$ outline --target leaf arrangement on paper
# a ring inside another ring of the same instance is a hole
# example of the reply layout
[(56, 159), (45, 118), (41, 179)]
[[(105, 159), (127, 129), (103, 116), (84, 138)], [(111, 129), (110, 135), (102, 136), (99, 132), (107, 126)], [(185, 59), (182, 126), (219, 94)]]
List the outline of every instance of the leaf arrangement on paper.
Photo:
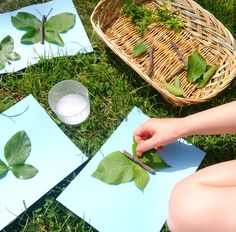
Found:
[(16, 16), (11, 16), (11, 21), (14, 27), (20, 30), (23, 30), (27, 32), (21, 37), (21, 43), (26, 44), (34, 44), (40, 42), (43, 44), (45, 39), (48, 43), (52, 43), (60, 46), (64, 46), (64, 43), (59, 33), (65, 33), (69, 30), (75, 25), (76, 19), (74, 14), (66, 12), (51, 17), (47, 20), (47, 16), (43, 15), (40, 21), (35, 15), (25, 12), (18, 12)]
[[(150, 178), (148, 172), (140, 166), (128, 158), (120, 151), (116, 151), (107, 155), (99, 164), (92, 176), (100, 180), (105, 183), (109, 184), (116, 185), (129, 182), (134, 181), (136, 186), (143, 191), (148, 183)], [(143, 156), (138, 159), (144, 163), (152, 168), (157, 171), (161, 169), (170, 167), (161, 157), (157, 155), (155, 150), (151, 149), (143, 154)], [(137, 157), (136, 149), (137, 145), (135, 139), (132, 146), (133, 156)]]
[(2, 70), (5, 66), (7, 64), (11, 65), (11, 61), (15, 61), (20, 59), (21, 58), (19, 54), (13, 51), (14, 49), (14, 41), (12, 37), (8, 35), (0, 42), (0, 70)]
[(4, 155), (8, 165), (5, 163), (0, 159), (0, 177), (2, 177), (7, 174), (8, 171), (12, 171), (13, 174), (16, 178), (21, 179), (28, 179), (34, 177), (38, 172), (38, 170), (32, 165), (24, 163), (29, 156), (31, 151), (31, 142), (28, 136), (25, 131), (19, 131), (11, 137), (6, 144), (4, 148)]

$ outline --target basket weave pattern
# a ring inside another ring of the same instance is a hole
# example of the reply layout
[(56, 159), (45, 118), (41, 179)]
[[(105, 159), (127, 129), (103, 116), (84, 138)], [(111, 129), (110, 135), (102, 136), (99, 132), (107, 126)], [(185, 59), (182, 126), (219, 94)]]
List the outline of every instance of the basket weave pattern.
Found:
[[(162, 25), (153, 24), (149, 25), (143, 36), (140, 36), (135, 27), (124, 15), (122, 11), (123, 7), (123, 0), (102, 0), (96, 7), (91, 17), (92, 26), (95, 31), (104, 42), (122, 59), (130, 66), (145, 80), (150, 84), (169, 102), (174, 106), (178, 106), (196, 104), (206, 101), (216, 95), (228, 86), (236, 75), (236, 53), (234, 50), (234, 39), (230, 32), (210, 13), (193, 1), (189, 0), (167, 1), (168, 9), (173, 11), (177, 10), (181, 11), (179, 17), (184, 21), (185, 27), (180, 33), (176, 33)], [(205, 87), (201, 89), (197, 88), (197, 84), (192, 84), (187, 81), (186, 76), (186, 70), (182, 70), (178, 75), (180, 79), (180, 83), (185, 93), (185, 98), (177, 97), (171, 94), (164, 88), (163, 84), (166, 79), (169, 83), (174, 83), (174, 78), (168, 79), (183, 65), (170, 42), (172, 41), (175, 43), (186, 61), (189, 55), (197, 48), (206, 60), (207, 64), (218, 64), (220, 67)], [(148, 53), (137, 58), (133, 58), (132, 51), (135, 44), (140, 40), (144, 41), (150, 46), (154, 47), (153, 71), (150, 77), (147, 73), (150, 59)], [(147, 0), (145, 1), (135, 1), (138, 3), (143, 4), (149, 9), (162, 6), (163, 0)]]

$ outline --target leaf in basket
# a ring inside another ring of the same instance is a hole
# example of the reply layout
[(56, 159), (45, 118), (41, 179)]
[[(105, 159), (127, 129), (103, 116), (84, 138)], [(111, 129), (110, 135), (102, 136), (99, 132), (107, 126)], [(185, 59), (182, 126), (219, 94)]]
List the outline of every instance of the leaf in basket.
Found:
[(184, 91), (181, 87), (180, 84), (179, 77), (175, 77), (175, 84), (173, 85), (166, 82), (164, 82), (164, 86), (167, 91), (175, 96), (182, 97), (184, 97)]
[(198, 79), (205, 73), (206, 69), (206, 61), (204, 57), (198, 52), (198, 49), (197, 49), (189, 56), (188, 61), (187, 76), (187, 80), (191, 83), (195, 82)]
[(218, 65), (212, 65), (214, 66), (207, 65), (207, 71), (203, 74), (202, 78), (198, 79), (198, 88), (202, 88), (206, 86), (207, 83), (213, 75), (214, 75), (218, 68)]
[(137, 57), (143, 54), (147, 51), (147, 44), (145, 42), (141, 41), (139, 42), (137, 42), (134, 47), (133, 50), (133, 54), (132, 52), (133, 57)]

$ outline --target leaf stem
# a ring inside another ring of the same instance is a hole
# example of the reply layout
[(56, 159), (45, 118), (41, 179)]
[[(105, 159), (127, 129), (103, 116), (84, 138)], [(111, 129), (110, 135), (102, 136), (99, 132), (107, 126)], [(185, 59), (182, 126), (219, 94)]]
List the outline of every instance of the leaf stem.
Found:
[(151, 75), (153, 71), (153, 67), (154, 59), (153, 54), (154, 56), (154, 46), (152, 45), (149, 49), (149, 63), (147, 71), (147, 75), (150, 76), (151, 76)]
[(154, 174), (152, 175), (156, 174), (156, 171), (155, 170), (144, 163), (137, 158), (135, 157), (125, 150), (121, 151), (122, 155), (123, 154), (128, 158), (140, 166), (151, 174)]

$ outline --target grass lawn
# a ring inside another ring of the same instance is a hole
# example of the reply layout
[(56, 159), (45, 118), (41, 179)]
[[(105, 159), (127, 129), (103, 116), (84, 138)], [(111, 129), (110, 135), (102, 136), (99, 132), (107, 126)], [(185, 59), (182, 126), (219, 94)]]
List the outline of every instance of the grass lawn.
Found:
[[(165, 102), (156, 90), (149, 85), (137, 74), (107, 48), (104, 45), (93, 32), (89, 20), (90, 15), (99, 0), (73, 0), (80, 15), (95, 51), (90, 54), (81, 54), (71, 57), (61, 57), (48, 60), (41, 60), (38, 64), (31, 66), (26, 69), (13, 74), (0, 75), (0, 113), (8, 108), (30, 93), (36, 98), (52, 117), (55, 117), (47, 102), (48, 93), (52, 86), (62, 80), (69, 79), (77, 80), (83, 83), (90, 90), (91, 107), (92, 111), (89, 119), (80, 126), (75, 128), (66, 126), (58, 121), (58, 125), (71, 140), (90, 158), (94, 155), (135, 105), (151, 117), (180, 117), (201, 111), (236, 99), (236, 82), (232, 82), (230, 86), (216, 97), (206, 103), (179, 108), (173, 108), (169, 103)], [(77, 174), (79, 170), (70, 175), (31, 208), (20, 218), (7, 227), (5, 231), (64, 231), (68, 232), (73, 231), (94, 231), (91, 228), (60, 204), (55, 199)], [(207, 154), (201, 166), (204, 167), (216, 163), (236, 158), (236, 136), (232, 135), (223, 135), (219, 136), (192, 136), (188, 138), (189, 141), (206, 152)], [(230, 31), (236, 36), (235, 7), (234, 0), (197, 0), (197, 2), (210, 11), (227, 26)], [(26, 5), (36, 3), (47, 2), (44, 0), (2, 0), (0, 4), (0, 12), (4, 12), (19, 8)], [(169, 231), (165, 226), (162, 231)]]

